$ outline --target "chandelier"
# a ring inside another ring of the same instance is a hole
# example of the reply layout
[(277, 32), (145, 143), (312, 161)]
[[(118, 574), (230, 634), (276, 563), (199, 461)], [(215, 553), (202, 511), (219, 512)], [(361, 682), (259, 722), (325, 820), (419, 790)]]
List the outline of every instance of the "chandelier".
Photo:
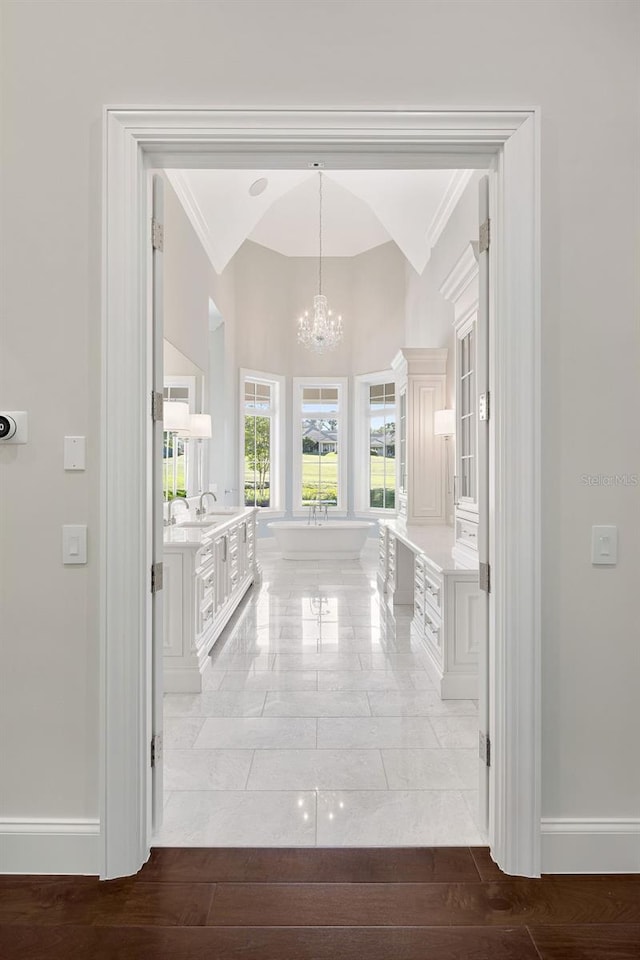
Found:
[(318, 270), (318, 293), (313, 299), (313, 307), (312, 312), (307, 311), (297, 320), (298, 330), (298, 342), (319, 354), (335, 349), (343, 338), (342, 317), (334, 314), (329, 308), (327, 299), (322, 292), (322, 172), (319, 176), (319, 247)]

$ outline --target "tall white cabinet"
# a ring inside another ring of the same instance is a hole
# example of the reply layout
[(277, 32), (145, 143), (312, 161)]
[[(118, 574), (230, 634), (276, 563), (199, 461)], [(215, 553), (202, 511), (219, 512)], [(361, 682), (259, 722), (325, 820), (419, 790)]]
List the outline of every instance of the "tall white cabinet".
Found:
[(477, 244), (469, 243), (440, 288), (442, 296), (452, 304), (454, 309), (456, 406), (455, 472), (454, 480), (455, 532), (454, 558), (460, 563), (475, 568), (478, 563), (477, 539), (478, 535), (478, 414), (477, 365), (477, 321), (479, 302), (479, 274)]
[(434, 413), (445, 406), (447, 349), (425, 348), (402, 348), (392, 362), (397, 390), (398, 428), (397, 473), (396, 480), (398, 521), (405, 524), (442, 524), (445, 520), (445, 466), (441, 442), (434, 434)]

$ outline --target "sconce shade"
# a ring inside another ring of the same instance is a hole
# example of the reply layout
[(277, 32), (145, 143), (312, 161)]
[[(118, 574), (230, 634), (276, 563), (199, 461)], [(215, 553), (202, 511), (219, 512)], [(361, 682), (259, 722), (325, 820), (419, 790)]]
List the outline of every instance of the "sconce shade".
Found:
[(434, 413), (434, 434), (437, 436), (449, 437), (455, 435), (455, 411), (452, 409), (443, 409)]
[(165, 401), (163, 404), (163, 430), (171, 432), (188, 431), (190, 425), (189, 408), (188, 404), (174, 401)]
[(209, 439), (212, 435), (211, 415), (207, 414), (193, 414), (190, 416), (189, 435), (190, 438), (199, 439)]

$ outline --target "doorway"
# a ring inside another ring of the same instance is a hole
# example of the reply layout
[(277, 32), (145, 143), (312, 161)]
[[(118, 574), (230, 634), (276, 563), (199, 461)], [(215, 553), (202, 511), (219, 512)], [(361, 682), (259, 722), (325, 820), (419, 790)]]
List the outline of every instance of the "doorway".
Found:
[[(500, 312), (493, 349), (506, 364), (494, 365), (496, 390), (495, 533), (491, 542), (500, 546), (492, 564), (495, 588), (491, 616), (492, 671), (495, 689), (494, 760), (491, 776), (495, 815), (490, 826), (491, 851), (506, 871), (534, 875), (538, 872), (539, 796), (539, 691), (536, 671), (539, 657), (538, 574), (539, 517), (536, 450), (539, 403), (536, 369), (530, 366), (531, 350), (537, 357), (537, 201), (535, 113), (503, 114), (313, 114), (299, 115), (199, 113), (196, 119), (176, 112), (163, 118), (163, 135), (155, 127), (158, 111), (145, 118), (127, 111), (107, 111), (106, 284), (110, 294), (105, 306), (105, 325), (110, 335), (105, 362), (105, 407), (112, 425), (123, 426), (116, 445), (104, 434), (105, 504), (117, 505), (105, 512), (103, 527), (104, 561), (104, 802), (105, 876), (117, 876), (137, 869), (148, 853), (143, 772), (147, 770), (148, 688), (131, 650), (124, 657), (128, 667), (116, 676), (114, 655), (130, 624), (137, 623), (141, 651), (149, 652), (146, 626), (146, 538), (130, 543), (136, 505), (144, 516), (145, 464), (138, 447), (127, 468), (140, 478), (140, 499), (120, 510), (113, 470), (124, 450), (131, 454), (135, 439), (112, 388), (121, 379), (109, 350), (127, 343), (134, 386), (144, 385), (147, 336), (134, 292), (140, 285), (148, 255), (142, 242), (145, 221), (144, 166), (185, 166), (188, 154), (195, 166), (203, 163), (203, 150), (209, 152), (208, 163), (238, 166), (249, 165), (263, 167), (310, 163), (311, 157), (339, 155), (341, 165), (397, 166), (400, 154), (406, 166), (451, 166), (496, 167), (498, 182), (495, 221), (504, 240), (496, 266), (496, 287)], [(119, 540), (126, 541), (131, 565), (114, 566)], [(148, 410), (136, 393), (137, 431), (144, 431)], [(178, 152), (165, 131), (172, 127), (175, 133), (190, 131)], [(132, 175), (124, 180), (114, 158), (127, 159)], [(140, 271), (130, 256), (138, 250)], [(140, 732), (131, 744), (131, 728)], [(248, 131), (254, 145), (245, 145)], [(506, 635), (512, 640), (507, 656)]]

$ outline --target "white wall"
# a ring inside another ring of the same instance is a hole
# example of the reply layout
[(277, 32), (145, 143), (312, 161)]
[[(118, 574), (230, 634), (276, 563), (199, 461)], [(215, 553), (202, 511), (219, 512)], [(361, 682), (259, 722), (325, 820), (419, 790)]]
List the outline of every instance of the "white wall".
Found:
[(173, 346), (203, 371), (208, 368), (208, 318), (211, 277), (214, 271), (202, 246), (172, 187), (165, 177), (164, 192), (164, 255), (163, 260), (164, 292), (164, 336)]
[[(640, 809), (638, 631), (635, 599), (640, 558), (639, 488), (582, 485), (581, 475), (637, 471), (639, 254), (637, 152), (639, 6), (629, 0), (518, 0), (432, 0), (328, 4), (322, 0), (251, 2), (90, 2), (9, 0), (3, 5), (2, 98), (3, 238), (4, 286), (0, 359), (0, 403), (30, 412), (30, 445), (0, 449), (1, 631), (2, 729), (12, 726), (0, 759), (4, 816), (95, 817), (98, 810), (98, 505), (99, 489), (101, 120), (103, 104), (389, 107), (542, 105), (543, 383), (543, 812), (546, 817), (635, 817)], [(620, 524), (620, 562), (615, 569), (592, 568), (588, 555), (592, 522)], [(64, 569), (60, 560), (60, 524), (87, 521), (90, 526), (88, 566)], [(62, 472), (62, 435), (88, 435), (88, 470), (80, 475)]]
[[(454, 311), (453, 304), (445, 300), (440, 292), (440, 287), (470, 242), (477, 239), (479, 218), (478, 184), (482, 176), (482, 172), (475, 172), (471, 178), (434, 248), (421, 276), (407, 262), (406, 269), (406, 333), (407, 345), (448, 348), (447, 367), (447, 404), (449, 408), (455, 407), (455, 338), (453, 329)], [(455, 472), (455, 440), (447, 441), (445, 453), (449, 458), (450, 476)], [(453, 517), (453, 482), (447, 495), (446, 516)]]
[(297, 343), (297, 319), (305, 309), (311, 309), (318, 282), (318, 258), (287, 257), (247, 240), (232, 260), (235, 271), (238, 362), (240, 366), (294, 376), (346, 376), (386, 368), (404, 340), (405, 258), (395, 244), (390, 242), (351, 258), (323, 258), (323, 291), (328, 299), (330, 308), (343, 315), (344, 337), (342, 343), (333, 351), (320, 356)]

